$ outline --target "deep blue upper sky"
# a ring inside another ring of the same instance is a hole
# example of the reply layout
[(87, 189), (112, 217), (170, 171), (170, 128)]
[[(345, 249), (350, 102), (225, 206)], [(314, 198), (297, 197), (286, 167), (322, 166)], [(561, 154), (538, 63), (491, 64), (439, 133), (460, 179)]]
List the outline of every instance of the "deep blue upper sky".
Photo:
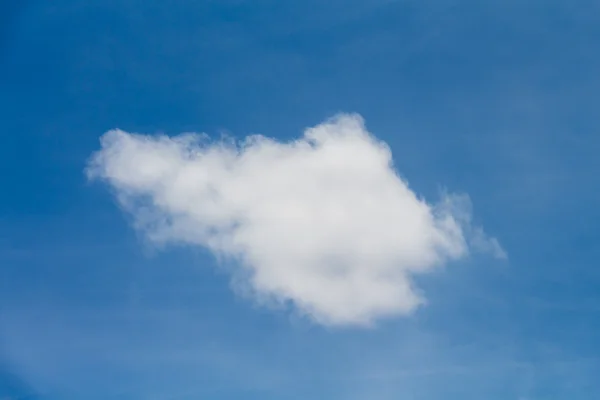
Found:
[[(600, 291), (599, 248), (600, 192), (600, 112), (599, 5), (592, 1), (456, 1), (212, 1), (56, 0), (0, 2), (0, 319), (0, 399), (340, 399), (344, 400), (593, 399), (600, 397)], [(501, 241), (510, 258), (501, 262), (476, 257), (420, 278), (429, 303), (412, 317), (392, 319), (369, 330), (324, 328), (278, 311), (262, 309), (234, 295), (211, 255), (182, 247), (159, 250), (148, 247), (136, 235), (104, 186), (88, 182), (83, 171), (103, 132), (113, 128), (142, 133), (228, 132), (239, 138), (254, 132), (286, 140), (339, 111), (360, 112), (372, 132), (391, 146), (396, 167), (418, 193), (433, 199), (441, 186), (470, 193), (478, 222)]]

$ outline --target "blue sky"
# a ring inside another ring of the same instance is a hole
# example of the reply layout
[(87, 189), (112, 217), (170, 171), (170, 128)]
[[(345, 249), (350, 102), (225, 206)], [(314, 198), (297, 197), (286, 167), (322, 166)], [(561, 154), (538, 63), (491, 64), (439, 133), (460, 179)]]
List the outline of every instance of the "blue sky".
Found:
[[(591, 1), (434, 1), (170, 1), (8, 1), (0, 4), (0, 162), (2, 166), (0, 204), (0, 399), (340, 399), (344, 400), (593, 399), (600, 395), (597, 377), (600, 366), (600, 273), (597, 268), (600, 212), (598, 105), (600, 98), (598, 5)], [(114, 128), (146, 134), (204, 132), (215, 138), (225, 132), (239, 140), (255, 132), (284, 143), (340, 112), (360, 113), (371, 133), (390, 147), (396, 170), (417, 194), (434, 203), (442, 188), (471, 196), (474, 222), (500, 241), (509, 258), (502, 260), (475, 253), (413, 278), (428, 302), (410, 314), (381, 319), (372, 327), (323, 325), (292, 311), (265, 307), (233, 290), (229, 273), (206, 247), (184, 244), (156, 246), (131, 225), (134, 219), (115, 201), (115, 187), (86, 178), (89, 157), (100, 148), (100, 136)]]

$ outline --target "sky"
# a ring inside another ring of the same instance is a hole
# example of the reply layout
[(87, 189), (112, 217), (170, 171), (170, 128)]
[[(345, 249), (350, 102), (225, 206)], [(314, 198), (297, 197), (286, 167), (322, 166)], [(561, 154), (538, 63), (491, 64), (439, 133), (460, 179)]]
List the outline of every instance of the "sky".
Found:
[(598, 266), (600, 231), (599, 133), (600, 71), (600, 5), (593, 1), (543, 1), (283, 0), (159, 1), (109, 0), (0, 1), (0, 327), (0, 400), (72, 400), (318, 399), (331, 400), (586, 400), (600, 397), (600, 272)]

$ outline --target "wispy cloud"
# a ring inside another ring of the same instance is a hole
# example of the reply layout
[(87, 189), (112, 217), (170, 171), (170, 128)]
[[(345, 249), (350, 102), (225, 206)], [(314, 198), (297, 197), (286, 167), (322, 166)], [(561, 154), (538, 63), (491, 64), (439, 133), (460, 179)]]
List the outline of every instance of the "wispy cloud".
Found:
[(91, 178), (101, 178), (112, 186), (121, 204), (134, 218), (135, 226), (153, 241), (160, 243), (181, 243), (202, 246), (236, 265), (232, 271), (238, 289), (262, 303), (273, 304), (293, 304), (297, 310), (324, 325), (368, 325), (383, 317), (409, 314), (425, 301), (411, 281), (411, 274), (426, 272), (449, 261), (467, 256), (470, 249), (487, 251), (498, 257), (506, 256), (497, 241), (486, 236), (481, 228), (471, 226), (471, 210), (468, 195), (444, 194), (438, 203), (432, 204), (419, 197), (394, 170), (390, 148), (368, 132), (360, 115), (342, 114), (308, 130), (297, 140), (285, 143), (259, 135), (250, 136), (240, 143), (229, 141), (212, 142), (206, 135), (188, 134), (175, 137), (138, 135), (116, 130), (105, 133), (101, 140), (102, 148), (90, 160), (87, 172)]

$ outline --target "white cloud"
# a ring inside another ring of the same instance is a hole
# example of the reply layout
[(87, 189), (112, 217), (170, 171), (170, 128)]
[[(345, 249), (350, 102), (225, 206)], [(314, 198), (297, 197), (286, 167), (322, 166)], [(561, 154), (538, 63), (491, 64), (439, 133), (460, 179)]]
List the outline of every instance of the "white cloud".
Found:
[(206, 135), (186, 134), (175, 137), (138, 135), (116, 130), (107, 132), (101, 139), (101, 149), (90, 160), (87, 173), (92, 178), (101, 178), (112, 186), (122, 206), (133, 215), (136, 227), (154, 241), (164, 243), (174, 242), (203, 246), (218, 256), (234, 260), (236, 282), (241, 282), (246, 292), (261, 302), (292, 303), (298, 311), (325, 325), (367, 325), (382, 317), (409, 314), (425, 300), (411, 282), (411, 274), (426, 272), (448, 261), (467, 256), (470, 248), (492, 252), (496, 256), (506, 256), (497, 241), (486, 237), (481, 229), (471, 227), (470, 203), (467, 196), (446, 195), (433, 206), (417, 196), (395, 172), (389, 147), (368, 133), (360, 116), (343, 114), (305, 131), (301, 139), (285, 143), (259, 135), (250, 136), (240, 143), (211, 141)]

